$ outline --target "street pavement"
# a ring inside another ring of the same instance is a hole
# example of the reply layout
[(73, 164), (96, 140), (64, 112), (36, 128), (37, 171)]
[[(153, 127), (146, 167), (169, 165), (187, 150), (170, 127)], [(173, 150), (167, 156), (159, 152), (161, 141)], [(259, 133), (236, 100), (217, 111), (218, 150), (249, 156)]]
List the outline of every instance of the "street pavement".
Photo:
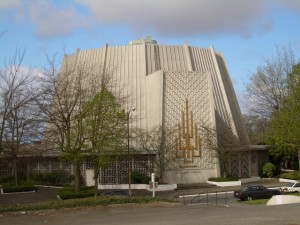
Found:
[[(16, 204), (31, 203), (42, 202), (47, 201), (58, 200), (57, 196), (57, 192), (58, 188), (52, 187), (36, 186), (36, 192), (24, 193), (4, 194), (0, 194), (0, 207), (6, 205)], [(155, 195), (161, 197), (172, 199), (176, 197), (190, 195), (204, 194), (208, 193), (225, 192), (230, 192), (241, 188), (241, 186), (218, 187), (213, 185), (209, 185), (204, 183), (199, 184), (181, 185), (177, 190), (169, 191), (164, 191), (156, 192)], [(258, 182), (254, 182), (255, 184), (259, 183), (269, 188), (274, 188), (282, 186), (285, 184), (278, 181), (278, 179), (265, 179)], [(152, 196), (152, 192), (145, 190), (132, 190), (133, 196)]]
[(5, 213), (0, 216), (0, 225), (38, 225), (42, 224), (53, 225), (62, 225), (66, 224), (71, 225), (146, 225), (217, 225), (284, 225), (300, 225), (300, 212), (299, 204), (274, 206), (258, 205), (249, 205), (240, 203), (236, 203), (227, 207), (212, 205), (205, 205), (201, 204), (193, 205), (171, 204), (142, 204), (116, 205), (101, 207), (93, 207), (69, 209), (51, 210), (11, 213)]
[[(36, 225), (40, 224), (57, 225), (63, 224), (82, 225), (120, 225), (148, 225), (152, 224), (167, 225), (211, 225), (215, 224), (222, 225), (266, 225), (270, 224), (275, 225), (300, 225), (300, 205), (296, 204), (272, 206), (260, 205), (250, 205), (241, 203), (235, 200), (226, 207), (220, 205), (208, 204), (196, 204), (164, 203), (116, 205), (97, 207), (87, 207), (71, 209), (47, 210), (43, 210), (28, 212), (6, 213), (0, 214), (0, 225)], [(8, 203), (9, 198), (11, 203), (17, 203), (35, 201), (44, 201), (56, 199), (56, 193), (57, 189), (43, 187), (39, 187), (37, 193), (4, 195), (0, 195), (0, 206)], [(192, 195), (201, 193), (226, 192), (230, 192), (241, 187), (218, 187), (201, 184), (197, 184), (177, 190), (168, 192), (156, 192), (158, 196), (171, 198), (177, 194)], [(255, 182), (270, 188), (279, 187), (285, 185), (275, 180), (264, 180), (260, 182)], [(132, 190), (134, 195), (152, 195), (152, 192)]]

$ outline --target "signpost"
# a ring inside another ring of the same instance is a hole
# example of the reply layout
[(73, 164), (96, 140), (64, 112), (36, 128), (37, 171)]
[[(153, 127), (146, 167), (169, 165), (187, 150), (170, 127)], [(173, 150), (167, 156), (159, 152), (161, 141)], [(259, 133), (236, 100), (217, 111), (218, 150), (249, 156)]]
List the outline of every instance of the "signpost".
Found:
[(153, 196), (151, 197), (155, 197), (155, 173), (151, 173), (151, 182), (152, 186)]

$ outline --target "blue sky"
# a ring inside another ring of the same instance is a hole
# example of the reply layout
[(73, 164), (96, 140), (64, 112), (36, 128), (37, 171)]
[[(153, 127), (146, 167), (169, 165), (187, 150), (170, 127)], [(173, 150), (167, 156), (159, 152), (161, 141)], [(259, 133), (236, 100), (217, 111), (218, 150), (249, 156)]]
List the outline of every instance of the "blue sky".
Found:
[(300, 54), (300, 0), (294, 0), (167, 0), (63, 0), (0, 0), (0, 32), (5, 32), (0, 39), (0, 68), (13, 55), (16, 47), (24, 48), (26, 52), (26, 57), (24, 61), (24, 67), (43, 67), (46, 63), (46, 54), (50, 57), (56, 54), (60, 60), (64, 53), (73, 53), (77, 48), (86, 49), (101, 47), (106, 43), (110, 45), (127, 45), (129, 41), (151, 35), (159, 44), (174, 45), (182, 45), (186, 40), (191, 46), (206, 47), (214, 46), (215, 51), (223, 53), (240, 103), (243, 104), (243, 95), (248, 78), (251, 73), (255, 72), (257, 67), (263, 64), (263, 60), (275, 53), (275, 45), (290, 46), (299, 60)]

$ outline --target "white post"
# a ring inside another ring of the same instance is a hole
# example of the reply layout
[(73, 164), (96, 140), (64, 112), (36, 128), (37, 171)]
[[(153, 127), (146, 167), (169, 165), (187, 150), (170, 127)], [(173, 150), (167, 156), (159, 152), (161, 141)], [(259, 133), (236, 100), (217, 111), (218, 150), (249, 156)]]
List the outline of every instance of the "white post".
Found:
[(155, 197), (155, 173), (151, 173), (151, 179), (153, 191), (153, 197)]

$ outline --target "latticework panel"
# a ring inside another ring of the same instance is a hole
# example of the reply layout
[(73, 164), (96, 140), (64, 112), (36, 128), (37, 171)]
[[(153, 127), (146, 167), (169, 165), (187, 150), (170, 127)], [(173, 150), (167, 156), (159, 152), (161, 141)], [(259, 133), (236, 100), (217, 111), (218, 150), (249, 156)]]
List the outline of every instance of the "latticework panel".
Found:
[(0, 168), (0, 176), (9, 176), (10, 171), (9, 170), (9, 166), (6, 162), (0, 161), (0, 165), (1, 163)]
[[(173, 72), (167, 71), (165, 74), (164, 88), (165, 92), (164, 99), (164, 113), (165, 125), (168, 127), (176, 127), (180, 126), (182, 114), (186, 107), (186, 103), (188, 100), (189, 110), (193, 115), (193, 122), (198, 128), (198, 134), (200, 138), (201, 145), (200, 147), (201, 155), (196, 157), (192, 160), (188, 161), (182, 158), (177, 159), (177, 167), (208, 169), (215, 168), (216, 160), (215, 153), (208, 147), (207, 138), (203, 131), (203, 127), (209, 128), (213, 129), (212, 125), (214, 121), (214, 116), (213, 105), (209, 82), (209, 77), (207, 73), (203, 72), (194, 72), (190, 71), (186, 72)], [(171, 141), (176, 141), (176, 136), (175, 138)]]
[[(128, 160), (125, 158), (119, 158), (114, 162), (110, 163), (106, 168), (102, 168), (101, 173), (101, 178), (100, 183), (105, 184), (123, 184), (128, 183)], [(150, 171), (153, 171), (153, 163), (154, 157), (151, 155), (134, 155), (136, 156), (132, 156), (131, 165), (131, 171), (137, 171), (143, 174), (148, 176), (150, 175)]]
[(244, 153), (246, 154), (241, 154), (240, 158), (241, 162), (241, 178), (245, 178), (249, 177), (249, 160), (250, 154), (248, 153)]
[(148, 155), (138, 155), (137, 157), (136, 155), (133, 163), (133, 171), (136, 171), (146, 175), (149, 175), (149, 169), (152, 169), (150, 168), (149, 167), (149, 159)]
[(239, 159), (238, 155), (234, 155), (236, 156), (232, 156), (230, 160), (231, 165), (230, 166), (231, 170), (230, 171), (230, 175), (237, 177), (239, 177)]
[(118, 183), (122, 184), (124, 183), (128, 183), (128, 168), (129, 170), (128, 164), (128, 160), (122, 159), (124, 160), (120, 160), (117, 162), (118, 176)]
[(101, 181), (106, 184), (115, 184), (117, 180), (116, 179), (117, 173), (115, 163), (110, 163), (106, 168), (102, 168), (101, 172), (101, 176), (102, 180)]

